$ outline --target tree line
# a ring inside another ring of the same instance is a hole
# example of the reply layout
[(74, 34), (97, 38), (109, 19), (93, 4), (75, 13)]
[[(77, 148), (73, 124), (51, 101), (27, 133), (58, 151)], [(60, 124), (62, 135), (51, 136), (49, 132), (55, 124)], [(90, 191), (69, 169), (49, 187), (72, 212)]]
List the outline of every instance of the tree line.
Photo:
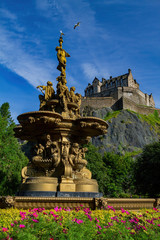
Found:
[[(160, 141), (146, 146), (145, 146), (141, 154), (135, 158), (129, 155), (120, 155), (108, 152), (105, 152), (103, 155), (98, 152), (98, 148), (91, 144), (87, 144), (88, 150), (86, 154), (86, 159), (88, 162), (88, 167), (92, 173), (92, 177), (98, 181), (99, 186), (99, 190), (106, 197), (160, 197), (160, 179), (159, 175), (160, 171)], [(13, 195), (17, 192), (21, 182), (21, 169), (28, 164), (28, 159), (22, 149), (21, 143), (14, 137), (14, 130), (15, 124), (11, 116), (9, 103), (5, 103), (0, 106), (0, 195)]]

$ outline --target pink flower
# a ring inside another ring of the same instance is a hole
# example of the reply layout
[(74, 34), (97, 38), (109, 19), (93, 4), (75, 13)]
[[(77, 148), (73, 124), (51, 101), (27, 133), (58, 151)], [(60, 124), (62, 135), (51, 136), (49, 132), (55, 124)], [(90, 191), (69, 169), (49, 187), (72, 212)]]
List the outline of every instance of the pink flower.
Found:
[(76, 218), (71, 221), (75, 222), (79, 224), (83, 223), (83, 220), (79, 219), (76, 219)]
[(126, 229), (130, 230), (130, 227), (127, 227), (125, 226)]
[(25, 225), (21, 224), (18, 226), (21, 228), (25, 228)]
[(40, 222), (36, 219), (32, 219), (32, 221), (37, 223)]
[(38, 217), (38, 214), (37, 213), (33, 213), (30, 215), (36, 218)]
[(122, 223), (126, 223), (126, 221), (125, 220), (121, 220)]
[(148, 230), (143, 226), (141, 227), (145, 230)]
[(138, 223), (139, 221), (139, 219), (135, 217), (135, 219)]
[(147, 222), (154, 225), (153, 220), (146, 220)]
[(126, 213), (128, 216), (130, 213), (122, 208), (121, 207), (121, 211), (122, 213)]
[(45, 212), (43, 212), (44, 215), (49, 215)]
[(65, 233), (67, 233), (67, 229), (63, 229), (63, 233), (67, 234)]
[(158, 209), (157, 208), (153, 208), (153, 210), (157, 211)]
[(10, 238), (9, 235), (5, 238), (8, 240), (13, 240), (13, 238)]
[(158, 227), (160, 227), (160, 224), (157, 224)]
[(130, 214), (127, 210), (126, 213), (128, 216)]
[(26, 212), (21, 212), (20, 210), (20, 215), (26, 215)]
[(91, 210), (88, 208), (86, 208), (82, 210), (85, 211), (83, 212), (90, 214), (91, 214)]
[(92, 217), (87, 213), (84, 214), (88, 217), (88, 218), (91, 222), (92, 221)]
[(96, 218), (94, 219), (98, 222), (100, 221)]
[(115, 217), (111, 217), (111, 219), (116, 221), (119, 222), (118, 218), (116, 217), (118, 216), (113, 216)]
[(122, 207), (121, 209), (121, 212), (124, 213), (125, 213), (125, 211)]
[(13, 225), (15, 224), (11, 223), (11, 227), (15, 226)]
[(7, 232), (8, 230), (8, 228), (4, 228), (6, 227), (2, 228), (3, 233), (4, 232)]
[(111, 206), (107, 205), (109, 206), (107, 206), (109, 210), (110, 209), (114, 211), (115, 213), (115, 209)]
[(80, 219), (76, 221), (78, 224), (84, 223), (82, 222), (84, 221)]
[(96, 225), (98, 229), (102, 229), (102, 227), (100, 225), (96, 224)]
[(108, 224), (109, 226), (113, 226), (113, 223), (108, 222)]
[(62, 208), (59, 208), (57, 207), (53, 209), (57, 212), (62, 210)]

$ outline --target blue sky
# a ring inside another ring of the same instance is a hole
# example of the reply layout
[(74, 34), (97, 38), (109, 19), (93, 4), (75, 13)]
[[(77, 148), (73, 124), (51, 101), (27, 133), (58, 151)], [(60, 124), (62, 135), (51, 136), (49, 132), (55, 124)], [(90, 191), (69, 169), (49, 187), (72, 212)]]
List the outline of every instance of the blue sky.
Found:
[[(60, 74), (56, 68), (58, 64), (56, 54), (55, 47), (58, 46), (59, 31), (61, 30), (65, 33), (63, 47), (71, 56), (67, 61), (67, 66), (66, 71), (67, 75), (68, 87), (75, 86), (76, 91), (84, 95), (84, 88), (93, 80), (95, 76), (101, 80), (102, 77), (106, 78), (118, 76), (128, 72), (128, 68), (131, 68), (133, 76), (140, 85), (140, 89), (144, 92), (150, 94), (152, 92), (157, 108), (160, 108), (160, 5), (160, 0), (56, 0), (0, 0), (0, 104), (6, 102), (10, 103), (12, 117), (14, 121), (19, 114), (30, 111), (35, 111), (39, 109), (39, 92), (35, 87), (41, 84), (46, 85), (46, 81), (52, 81), (55, 89), (56, 83), (56, 77)], [(82, 23), (74, 30), (72, 26), (79, 21)]]

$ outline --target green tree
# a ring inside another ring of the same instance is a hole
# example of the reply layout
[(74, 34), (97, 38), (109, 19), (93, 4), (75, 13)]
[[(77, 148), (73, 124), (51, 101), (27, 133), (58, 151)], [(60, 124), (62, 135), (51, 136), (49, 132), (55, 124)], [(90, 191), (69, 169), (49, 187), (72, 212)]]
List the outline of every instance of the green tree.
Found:
[(88, 151), (86, 154), (86, 159), (88, 162), (87, 168), (92, 172), (92, 178), (96, 179), (99, 185), (99, 191), (103, 193), (103, 195), (106, 195), (106, 191), (107, 191), (106, 187), (109, 180), (107, 173), (107, 170), (104, 163), (102, 159), (102, 155), (98, 152), (98, 148), (91, 144), (89, 144), (87, 145)]
[(87, 167), (91, 170), (93, 177), (94, 178), (98, 181), (99, 187), (100, 192), (102, 192), (104, 196), (113, 197), (129, 197), (135, 193), (134, 176), (134, 164), (135, 164), (132, 157), (128, 156), (121, 156), (117, 154), (112, 153), (108, 153), (106, 152), (103, 156), (98, 152), (98, 148), (97, 148), (91, 144), (90, 144), (86, 147), (88, 147), (88, 151), (86, 154), (86, 158), (88, 162), (88, 163)]
[(14, 136), (14, 132), (13, 130), (15, 126), (15, 124), (11, 117), (10, 111), (9, 108), (9, 103), (4, 103), (0, 108), (0, 195), (14, 195), (18, 189), (19, 186), (21, 181), (21, 171), (22, 167), (26, 165), (28, 161), (27, 157), (24, 154), (21, 150), (21, 147), (18, 141)]
[(157, 143), (150, 144), (146, 146), (145, 147), (141, 155), (137, 160), (136, 165), (136, 180), (137, 190), (139, 194), (142, 194), (151, 197), (160, 197), (160, 142), (155, 142)]
[(120, 156), (120, 155), (108, 152), (105, 152), (103, 157), (103, 161), (105, 164), (107, 170), (106, 174), (108, 175), (109, 181), (107, 185), (107, 195), (111, 197), (129, 197), (135, 193), (135, 189), (134, 172), (134, 166), (135, 164), (133, 158), (129, 156)]

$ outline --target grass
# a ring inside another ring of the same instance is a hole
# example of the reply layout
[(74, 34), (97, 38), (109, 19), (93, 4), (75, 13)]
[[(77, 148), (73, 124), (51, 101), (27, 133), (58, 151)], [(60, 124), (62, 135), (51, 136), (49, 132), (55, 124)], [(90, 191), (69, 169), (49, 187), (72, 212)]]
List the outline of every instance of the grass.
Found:
[(157, 110), (155, 110), (153, 114), (146, 115), (134, 112), (135, 111), (128, 110), (126, 111), (131, 112), (137, 115), (137, 116), (141, 121), (145, 121), (146, 122), (153, 127), (156, 132), (160, 135), (160, 118), (159, 114)]
[(115, 111), (109, 112), (105, 115), (104, 120), (107, 121), (113, 119), (111, 118), (115, 118), (120, 114), (121, 110), (117, 110), (119, 111)]

